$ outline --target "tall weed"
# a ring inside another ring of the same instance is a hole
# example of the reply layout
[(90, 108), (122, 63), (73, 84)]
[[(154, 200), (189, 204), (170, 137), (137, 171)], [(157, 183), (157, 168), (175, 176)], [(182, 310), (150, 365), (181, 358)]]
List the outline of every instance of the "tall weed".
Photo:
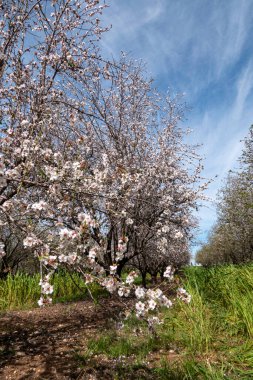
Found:
[[(39, 275), (37, 274), (32, 276), (23, 273), (19, 273), (14, 276), (8, 275), (6, 279), (0, 281), (0, 311), (19, 309), (27, 309), (36, 306), (40, 296)], [(54, 273), (52, 281), (54, 287), (53, 302), (66, 301), (81, 299), (87, 294), (87, 290), (81, 277), (77, 274), (71, 274), (67, 272)]]

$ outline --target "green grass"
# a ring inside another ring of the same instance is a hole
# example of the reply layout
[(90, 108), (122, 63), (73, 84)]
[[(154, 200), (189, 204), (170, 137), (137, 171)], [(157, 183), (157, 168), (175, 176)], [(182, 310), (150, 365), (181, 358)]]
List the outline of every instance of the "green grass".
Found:
[[(5, 280), (0, 280), (0, 311), (23, 309), (29, 309), (37, 306), (37, 302), (40, 297), (40, 291), (39, 278), (40, 280), (39, 274), (32, 276), (23, 273), (19, 273), (14, 276), (9, 275)], [(73, 273), (71, 274), (62, 270), (62, 272), (53, 274), (52, 283), (54, 287), (53, 299), (53, 303), (60, 302), (76, 301), (88, 297), (87, 287), (79, 274)], [(95, 300), (98, 300), (98, 297), (107, 295), (106, 291), (95, 284), (91, 284), (89, 287)]]
[[(157, 327), (157, 337), (151, 335), (144, 323), (138, 320), (133, 316), (126, 322), (123, 330), (114, 330), (104, 333), (88, 342), (84, 356), (86, 360), (105, 355), (109, 362), (115, 360), (122, 360), (115, 368), (111, 378), (131, 379), (130, 374), (136, 366), (140, 366), (142, 372), (136, 379), (198, 379), (216, 380), (227, 379), (253, 379), (253, 266), (236, 267), (231, 265), (209, 269), (201, 268), (187, 268), (184, 273), (183, 286), (192, 294), (192, 301), (188, 306), (180, 301), (175, 303), (173, 308), (161, 312), (165, 322)], [(152, 365), (152, 357), (155, 357), (155, 361)]]

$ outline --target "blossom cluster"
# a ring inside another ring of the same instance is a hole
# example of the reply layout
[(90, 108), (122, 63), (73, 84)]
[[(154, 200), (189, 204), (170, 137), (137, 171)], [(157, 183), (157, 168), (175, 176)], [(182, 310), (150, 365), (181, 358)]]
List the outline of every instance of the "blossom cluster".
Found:
[(4, 257), (6, 254), (5, 249), (3, 248), (5, 248), (3, 243), (0, 242), (0, 259)]
[(138, 317), (142, 317), (146, 314), (151, 310), (151, 311), (155, 310), (158, 306), (164, 306), (168, 308), (172, 307), (172, 302), (166, 297), (160, 289), (153, 290), (151, 289), (146, 290), (142, 288), (136, 288), (135, 293), (136, 297), (141, 300), (137, 302), (135, 306), (136, 310), (136, 314)]
[(191, 299), (191, 295), (183, 288), (179, 287), (181, 288), (178, 288), (177, 292), (178, 298), (182, 300), (182, 301), (186, 303), (190, 303)]

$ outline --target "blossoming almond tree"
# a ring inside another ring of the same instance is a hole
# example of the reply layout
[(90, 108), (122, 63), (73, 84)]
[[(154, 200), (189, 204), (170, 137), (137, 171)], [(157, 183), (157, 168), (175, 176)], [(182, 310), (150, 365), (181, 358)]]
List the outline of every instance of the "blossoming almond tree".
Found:
[[(101, 28), (98, 17), (105, 5), (99, 5), (100, 1), (17, 1), (1, 1), (0, 72), (0, 82), (1, 149), (1, 222), (20, 229), (24, 236), (24, 247), (32, 249), (41, 259), (45, 257), (44, 262), (54, 267), (56, 244), (54, 236), (59, 229), (58, 224), (67, 225), (74, 206), (67, 201), (73, 197), (72, 190), (77, 189), (82, 175), (80, 169), (85, 163), (85, 157), (91, 148), (84, 143), (80, 146), (82, 136), (78, 133), (74, 135), (71, 130), (74, 120), (72, 110), (78, 105), (84, 107), (85, 99), (78, 101), (78, 76), (90, 78), (93, 74), (94, 62), (100, 59), (96, 50), (95, 43), (105, 29)], [(74, 142), (76, 138), (80, 148), (76, 152)], [(72, 253), (68, 261), (73, 262), (76, 256)], [(82, 162), (76, 161), (76, 157), (82, 157)], [(75, 175), (72, 183), (73, 170)], [(59, 236), (60, 242), (64, 235)], [(85, 179), (89, 180), (86, 172)], [(76, 237), (74, 232), (71, 237)]]
[[(106, 232), (106, 250), (102, 255), (108, 271), (111, 264), (118, 262), (117, 274), (120, 274), (122, 267), (132, 258), (148, 251), (148, 247), (152, 240), (156, 245), (156, 251), (168, 252), (168, 244), (171, 248), (180, 241), (186, 246), (194, 223), (190, 214), (199, 196), (199, 188), (193, 186), (199, 179), (200, 166), (193, 150), (183, 144), (183, 132), (177, 125), (183, 115), (183, 109), (178, 100), (167, 96), (164, 103), (152, 88), (151, 83), (145, 79), (142, 67), (142, 62), (132, 62), (123, 57), (119, 63), (108, 67), (108, 75), (105, 88), (102, 81), (97, 80), (89, 92), (97, 97), (90, 100), (97, 115), (94, 126), (87, 120), (83, 125), (88, 127), (85, 133), (95, 145), (93, 155), (101, 164), (98, 176), (102, 177), (100, 192), (104, 197), (103, 203), (98, 197), (94, 202), (99, 202), (96, 209), (101, 211), (102, 232)], [(118, 250), (119, 243), (125, 235), (128, 239), (125, 252)], [(185, 167), (193, 169), (191, 173)]]
[[(163, 100), (153, 89), (151, 81), (146, 79), (141, 62), (133, 62), (123, 55), (119, 62), (104, 61), (100, 56), (97, 43), (105, 29), (100, 26), (99, 16), (105, 6), (98, 1), (57, 0), (47, 1), (34, 0), (26, 1), (11, 0), (3, 2), (1, 10), (0, 62), (1, 72), (0, 106), (1, 122), (0, 210), (2, 225), (18, 228), (23, 235), (23, 246), (39, 257), (42, 267), (48, 270), (47, 276), (41, 278), (42, 295), (39, 305), (51, 302), (50, 274), (60, 265), (73, 266), (84, 274), (87, 284), (95, 280), (112, 292), (117, 291), (120, 296), (128, 296), (134, 287), (135, 272), (130, 273), (124, 282), (119, 279), (124, 265), (135, 257), (145, 253), (152, 242), (159, 253), (166, 255), (173, 241), (187, 241), (192, 227), (191, 212), (201, 194), (202, 188), (198, 186), (201, 164), (193, 149), (184, 144), (184, 131), (177, 126), (183, 116), (183, 109), (178, 99), (168, 96)], [(162, 294), (158, 294), (146, 291), (141, 305), (136, 306), (138, 316), (160, 304), (171, 305)]]

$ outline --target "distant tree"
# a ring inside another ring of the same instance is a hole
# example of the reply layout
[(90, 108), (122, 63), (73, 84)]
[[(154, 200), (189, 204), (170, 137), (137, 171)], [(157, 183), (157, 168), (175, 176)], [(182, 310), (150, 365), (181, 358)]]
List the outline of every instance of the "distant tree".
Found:
[(161, 250), (159, 246), (163, 243), (158, 240), (155, 245), (152, 241), (147, 247), (147, 251), (135, 257), (130, 263), (141, 273), (143, 286), (146, 286), (146, 280), (147, 274), (151, 275), (152, 280), (155, 284), (159, 275), (161, 280), (163, 280), (163, 274), (165, 271), (166, 267), (171, 266), (174, 272), (178, 270), (185, 265), (189, 264), (190, 259), (190, 255), (186, 239), (179, 235), (177, 239), (171, 239), (169, 244), (167, 250)]
[(245, 145), (240, 160), (241, 168), (236, 172), (230, 172), (227, 178), (225, 185), (220, 191), (218, 203), (218, 220), (209, 237), (208, 242), (197, 254), (197, 261), (203, 265), (208, 265), (222, 263), (235, 263), (233, 264), (245, 263), (253, 261), (253, 130), (251, 126), (248, 136), (245, 139)]

